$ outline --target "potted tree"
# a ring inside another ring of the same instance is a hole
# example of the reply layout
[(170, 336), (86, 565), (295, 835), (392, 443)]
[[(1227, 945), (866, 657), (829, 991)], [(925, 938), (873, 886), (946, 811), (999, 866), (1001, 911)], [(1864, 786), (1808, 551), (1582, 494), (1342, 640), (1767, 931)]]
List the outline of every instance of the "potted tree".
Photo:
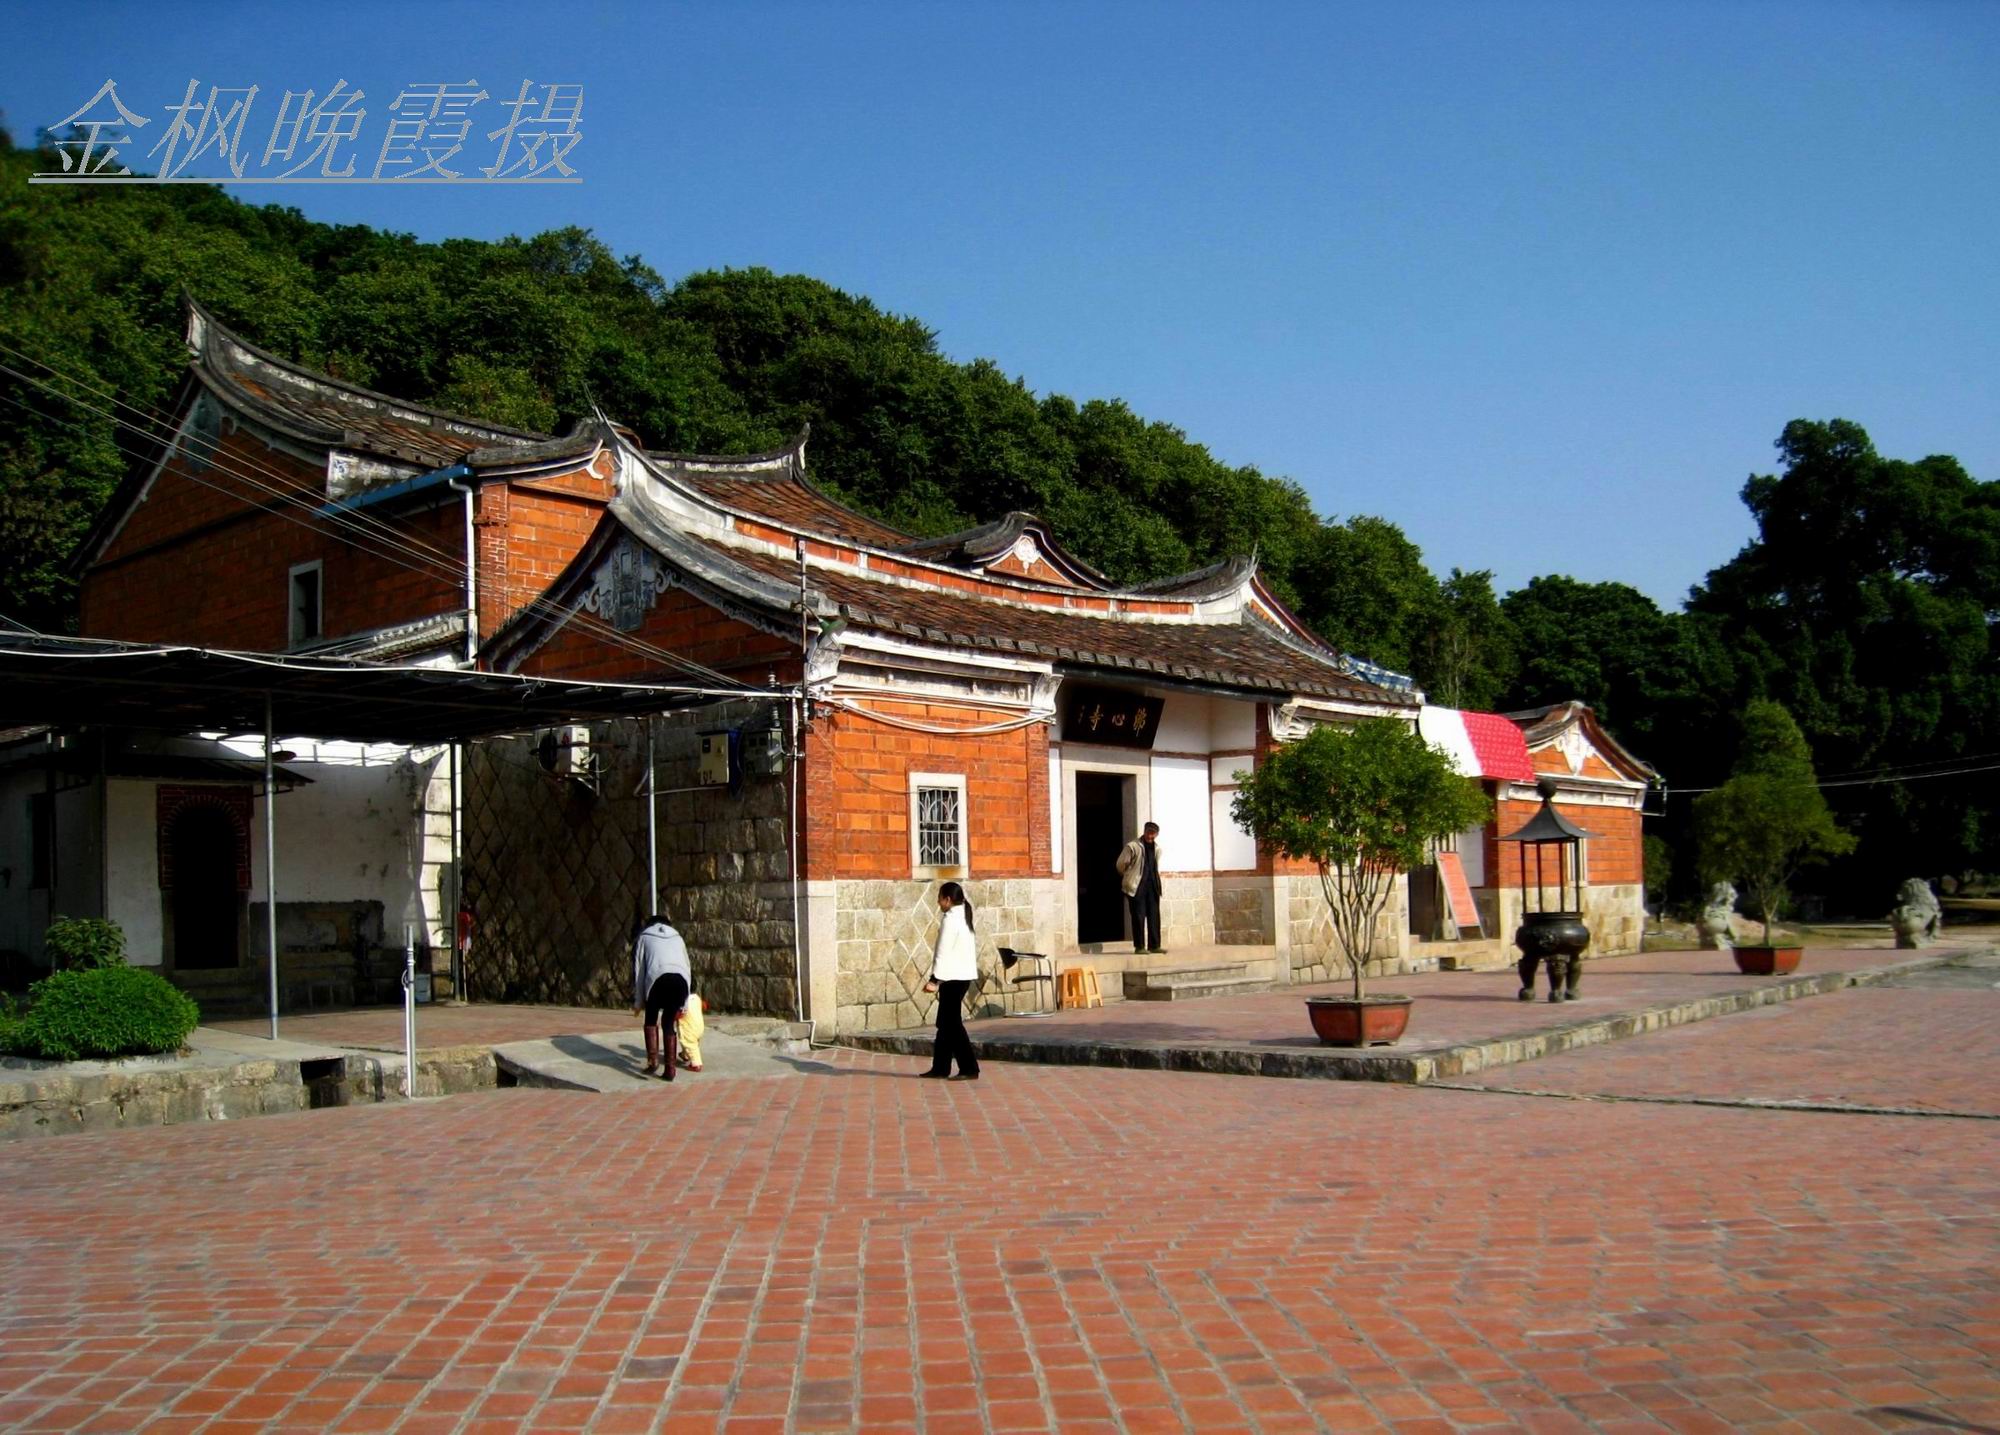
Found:
[(1273, 753), (1253, 772), (1237, 774), (1239, 789), (1231, 810), (1237, 822), (1275, 853), (1315, 865), (1339, 949), (1353, 982), (1352, 998), (1310, 998), (1307, 1003), (1316, 1033), (1326, 1044), (1356, 1046), (1397, 1040), (1408, 1024), (1410, 997), (1364, 994), (1364, 972), (1373, 955), (1378, 922), (1400, 874), (1423, 863), (1431, 843), (1489, 820), (1493, 806), (1475, 781), (1457, 775), (1446, 752), (1427, 744), (1408, 724), (1389, 718), (1364, 719), (1349, 730), (1324, 725)]
[(1755, 976), (1794, 971), (1802, 958), (1801, 946), (1775, 944), (1772, 931), (1790, 879), (1800, 867), (1851, 851), (1856, 840), (1837, 825), (1817, 785), (1809, 747), (1786, 708), (1772, 700), (1756, 700), (1744, 710), (1742, 744), (1732, 775), (1721, 787), (1696, 799), (1694, 814), (1704, 881), (1737, 881), (1763, 925), (1763, 944), (1734, 947), (1738, 970)]

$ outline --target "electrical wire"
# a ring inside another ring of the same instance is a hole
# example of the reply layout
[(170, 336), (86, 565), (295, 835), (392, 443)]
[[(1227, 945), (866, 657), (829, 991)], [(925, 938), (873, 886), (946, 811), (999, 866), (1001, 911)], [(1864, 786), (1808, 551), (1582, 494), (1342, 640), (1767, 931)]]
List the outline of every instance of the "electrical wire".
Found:
[(847, 700), (838, 698), (822, 698), (817, 700), (821, 705), (889, 726), (921, 734), (941, 736), (976, 736), (1001, 734), (1039, 725), (1046, 725), (1054, 719), (1051, 714), (1030, 714), (993, 724), (975, 725), (931, 725), (864, 708)]
[[(463, 581), (465, 562), (413, 535), (407, 535), (370, 515), (351, 510), (322, 513), (322, 501), (299, 485), (295, 477), (274, 468), (223, 454), (217, 441), (203, 440), (209, 449), (209, 465), (265, 493), (304, 509), (316, 521), (367, 533), (431, 566), (444, 568), (452, 581)], [(494, 582), (506, 598), (526, 595), (523, 609), (573, 617), (580, 627), (622, 647), (709, 680), (727, 684), (740, 681), (634, 637), (580, 610), (566, 610), (540, 597), (540, 591), (502, 579)], [(172, 440), (171, 426), (157, 410), (150, 416), (160, 422), (159, 432), (149, 430), (1, 363), (0, 370), (101, 416), (162, 445)], [(22, 356), (49, 372), (105, 394), (104, 389), (28, 355)], [(113, 402), (146, 419), (148, 412), (111, 396)], [(350, 544), (381, 557), (387, 554), (348, 538)], [(281, 486), (263, 483), (255, 475), (262, 472)], [(124, 444), (114, 445), (137, 460), (140, 456)], [(0, 341), (0, 347), (19, 355), (23, 352)], [(218, 492), (229, 493), (215, 484), (204, 484)]]
[[(371, 516), (344, 510), (324, 514), (321, 502), (276, 469), (265, 470), (272, 478), (285, 482), (285, 488), (260, 481), (246, 464), (222, 453), (218, 444), (210, 441), (210, 467), (284, 503), (304, 510), (312, 521), (306, 522), (273, 506), (264, 509), (273, 516), (316, 529), (321, 525), (346, 529), (343, 540), (351, 546), (422, 575), (462, 582), (465, 564), (419, 539), (410, 539)], [(572, 622), (606, 642), (721, 685), (738, 685), (742, 691), (760, 693), (761, 689), (626, 633), (578, 608), (566, 610), (527, 585), (487, 576), (506, 598), (525, 598), (520, 609)], [(0, 370), (154, 442), (163, 442), (161, 435), (2, 363)], [(0, 395), (20, 408), (88, 434), (83, 425), (50, 416), (11, 396)], [(183, 469), (183, 477), (240, 501), (244, 496)], [(113, 446), (136, 462), (149, 456), (113, 438)], [(414, 562), (396, 557), (397, 551), (409, 556)], [(42, 365), (62, 377), (61, 371)]]
[[(2000, 771), (2000, 762), (1986, 765), (1945, 770), (1836, 780), (1817, 781), (1812, 785), (1821, 790), (1887, 785), (1996, 771)], [(1688, 796), (1705, 794), (1720, 790), (1718, 786), (1698, 788), (1669, 789), (1669, 796)]]
[[(421, 574), (457, 585), (462, 583), (465, 564), (440, 550), (404, 536), (379, 520), (349, 511), (323, 512), (321, 499), (296, 486), (290, 476), (266, 469), (284, 488), (261, 482), (254, 473), (211, 443), (209, 466), (303, 512), (303, 518), (266, 505), (265, 513), (317, 530), (323, 525), (341, 531), (337, 536), (352, 547)], [(575, 622), (579, 628), (613, 645), (708, 680), (726, 684), (740, 681), (626, 633), (580, 609), (565, 609), (541, 596), (541, 589), (488, 575), (487, 581), (506, 599), (519, 599), (521, 609)], [(239, 500), (246, 496), (187, 472), (191, 481)], [(113, 415), (105, 415), (116, 425), (158, 438)], [(0, 370), (45, 388), (50, 387), (0, 364)], [(114, 445), (136, 460), (145, 457), (125, 444)], [(104, 412), (67, 395), (60, 395), (93, 412)], [(414, 562), (396, 558), (397, 551), (409, 556)]]

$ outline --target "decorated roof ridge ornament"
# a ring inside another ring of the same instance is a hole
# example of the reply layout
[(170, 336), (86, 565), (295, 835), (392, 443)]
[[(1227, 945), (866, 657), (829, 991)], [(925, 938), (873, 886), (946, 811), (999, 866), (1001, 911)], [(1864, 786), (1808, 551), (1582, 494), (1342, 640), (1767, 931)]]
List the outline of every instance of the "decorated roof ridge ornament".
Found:
[(1658, 770), (1626, 749), (1603, 725), (1593, 708), (1580, 700), (1572, 699), (1502, 715), (1521, 728), (1531, 749), (1555, 741), (1571, 729), (1580, 729), (1582, 734), (1614, 768), (1624, 767), (1629, 778), (1651, 784), (1662, 780)]
[(658, 462), (676, 465), (726, 468), (786, 463), (800, 481), (820, 491), (805, 475), (803, 457), (811, 432), (811, 423), (807, 423), (789, 440), (773, 448), (737, 454), (718, 454), (685, 452), (652, 448), (636, 443), (632, 445), (647, 457)]
[(1553, 778), (1545, 776), (1537, 781), (1537, 790), (1542, 798), (1542, 805), (1535, 815), (1513, 833), (1497, 838), (1499, 842), (1539, 843), (1585, 840), (1599, 836), (1576, 826), (1558, 812), (1553, 805), (1560, 786)]
[(1196, 600), (1224, 594), (1241, 587), (1258, 573), (1259, 559), (1253, 555), (1236, 555), (1199, 569), (1133, 585), (1124, 591), (1135, 596)]
[(1058, 540), (1052, 525), (1037, 514), (1023, 510), (1011, 510), (999, 517), (963, 530), (911, 542), (895, 550), (901, 555), (982, 570), (1013, 555), (1029, 568), (1039, 561), (1084, 587), (1100, 591), (1118, 591), (1114, 580), (1068, 551)]
[[(212, 388), (222, 387), (222, 398), (291, 434), (319, 444), (345, 444), (373, 451), (383, 438), (366, 427), (332, 420), (362, 414), (373, 420), (401, 420), (433, 433), (453, 435), (455, 449), (550, 443), (562, 437), (512, 427), (440, 409), (343, 380), (281, 356), (248, 341), (218, 319), (190, 293), (183, 291), (184, 335), (193, 370)], [(260, 366), (299, 394), (281, 396), (260, 383), (252, 370)], [(302, 406), (306, 398), (315, 398), (334, 413), (320, 415)], [(282, 402), (293, 396), (299, 407)]]

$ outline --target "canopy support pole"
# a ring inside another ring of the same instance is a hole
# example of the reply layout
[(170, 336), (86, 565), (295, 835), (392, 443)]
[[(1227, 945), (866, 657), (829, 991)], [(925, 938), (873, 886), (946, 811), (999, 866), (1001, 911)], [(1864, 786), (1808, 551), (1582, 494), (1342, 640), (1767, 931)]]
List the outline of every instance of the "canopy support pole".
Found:
[(275, 860), (275, 771), (272, 699), (267, 691), (264, 701), (264, 725), (265, 805), (264, 816), (268, 980), (270, 1040), (278, 1040), (278, 1014), (279, 1010), (276, 865)]
[(654, 719), (650, 716), (645, 719), (646, 733), (646, 767), (649, 901), (648, 917), (659, 914), (657, 803), (655, 760)]

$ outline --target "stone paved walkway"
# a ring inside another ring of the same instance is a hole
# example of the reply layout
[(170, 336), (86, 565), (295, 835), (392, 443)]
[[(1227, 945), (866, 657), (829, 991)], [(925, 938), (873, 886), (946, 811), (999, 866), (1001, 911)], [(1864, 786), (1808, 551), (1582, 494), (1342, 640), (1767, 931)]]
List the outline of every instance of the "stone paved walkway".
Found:
[(1476, 1084), (1557, 1093), (1844, 1104), (2000, 1116), (2000, 957), (1986, 957), (1934, 971), (1665, 1032), (1637, 1041), (1563, 1054), (1473, 1077)]
[[(1367, 991), (1416, 996), (1409, 1032), (1396, 1046), (1406, 1052), (1434, 1051), (1478, 1041), (1509, 1037), (1604, 1013), (1736, 992), (1782, 979), (1743, 977), (1727, 952), (1652, 952), (1586, 962), (1578, 1002), (1546, 1003), (1546, 982), (1539, 982), (1536, 1002), (1518, 1002), (1519, 981), (1513, 970), (1421, 973), (1369, 979)], [(1045, 1035), (1048, 1040), (1091, 1042), (1163, 1041), (1317, 1049), (1302, 1003), (1310, 995), (1349, 995), (1352, 986), (1340, 983), (1179, 1002), (1128, 1002), (1034, 1018), (993, 1018), (967, 1023), (974, 1035)], [(1797, 975), (1853, 971), (1934, 957), (1958, 948), (1936, 947), (1920, 952), (1898, 952), (1887, 942), (1868, 946), (1809, 948)]]
[[(910, 1059), (840, 1053), (833, 1074), (797, 1080), (684, 1083), (623, 1095), (528, 1091), (77, 1137), (0, 1151), (0, 1426), (20, 1430), (655, 1431), (1077, 1432), (1395, 1430), (1774, 1432), (2000, 1428), (2000, 1124), (1918, 1118), (1563, 1101), (1466, 1091), (994, 1064), (979, 1084), (923, 1082)], [(1913, 1089), (1972, 1075), (1999, 1082), (1990, 1047), (1947, 1049), (1890, 1006), (1875, 1031)], [(1845, 1055), (1784, 1034), (1825, 997), (1759, 1018), (1718, 1018), (1746, 1057), (1774, 1044), (1806, 1067)], [(1755, 1090), (1722, 1064), (1716, 1090)]]

